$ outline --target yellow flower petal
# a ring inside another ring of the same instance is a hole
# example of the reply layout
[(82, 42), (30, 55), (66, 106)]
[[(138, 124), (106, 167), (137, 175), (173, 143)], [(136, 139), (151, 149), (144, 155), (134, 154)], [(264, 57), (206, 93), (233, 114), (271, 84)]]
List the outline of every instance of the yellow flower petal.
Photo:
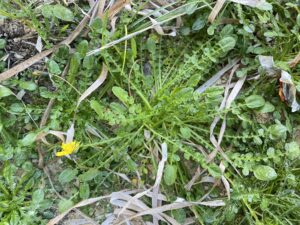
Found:
[(66, 143), (62, 143), (61, 147), (62, 149), (62, 151), (56, 153), (56, 157), (57, 155), (58, 157), (72, 154), (74, 151), (78, 150), (80, 143), (75, 141), (71, 141), (73, 142)]
[(62, 151), (61, 152), (57, 152), (56, 155), (58, 157), (65, 156), (66, 155), (70, 155), (66, 152)]

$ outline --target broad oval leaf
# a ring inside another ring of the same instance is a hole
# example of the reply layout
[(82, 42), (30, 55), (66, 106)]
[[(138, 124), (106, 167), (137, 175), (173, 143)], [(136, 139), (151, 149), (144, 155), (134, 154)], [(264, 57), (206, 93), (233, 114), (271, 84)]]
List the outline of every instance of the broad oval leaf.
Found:
[(176, 210), (172, 210), (171, 213), (172, 217), (180, 224), (184, 224), (186, 220), (187, 215), (186, 214), (186, 210), (184, 209), (178, 209)]
[(191, 137), (191, 132), (190, 128), (186, 127), (181, 127), (180, 129), (181, 135), (182, 133), (183, 138), (188, 139)]
[(300, 157), (300, 148), (297, 142), (295, 141), (288, 143), (285, 144), (286, 155), (287, 153), (288, 158), (292, 160), (296, 159)]
[(245, 100), (246, 106), (251, 109), (259, 108), (265, 105), (265, 101), (263, 97), (259, 95), (252, 95), (248, 97)]
[(37, 204), (43, 201), (44, 199), (44, 191), (41, 189), (37, 189), (39, 190), (34, 191), (32, 197), (32, 201), (36, 204)]
[(8, 96), (13, 94), (13, 92), (8, 88), (4, 86), (0, 85), (0, 98)]
[(273, 180), (277, 178), (277, 174), (276, 172), (273, 168), (269, 166), (259, 165), (254, 168), (254, 176), (259, 180), (265, 181), (269, 181)]
[(227, 52), (234, 48), (236, 44), (236, 40), (232, 37), (226, 37), (222, 39), (218, 42), (218, 43), (220, 47), (221, 47), (224, 52)]
[(222, 174), (220, 167), (215, 164), (216, 163), (212, 163), (210, 164), (209, 164), (207, 169), (210, 175), (211, 175), (216, 178), (221, 178)]
[(197, 31), (202, 29), (206, 24), (206, 22), (204, 18), (200, 17), (199, 18), (198, 17), (194, 23), (193, 22), (192, 29), (193, 31)]
[(259, 112), (264, 113), (269, 113), (274, 111), (275, 109), (274, 104), (273, 106), (270, 102), (266, 102), (263, 107), (259, 110)]
[(164, 174), (164, 180), (167, 185), (171, 185), (175, 183), (177, 176), (177, 167), (173, 165), (168, 165), (165, 167)]
[(65, 199), (64, 199), (60, 200), (60, 201), (58, 205), (58, 209), (60, 213), (61, 213), (69, 209), (74, 205), (73, 201)]
[(0, 39), (0, 49), (4, 49), (6, 45), (6, 40), (4, 39)]
[(271, 126), (268, 129), (270, 139), (274, 140), (285, 139), (286, 137), (287, 130), (288, 130), (284, 125), (280, 124), (275, 124)]
[(79, 180), (83, 182), (89, 181), (95, 178), (99, 173), (99, 171), (95, 168), (91, 168), (93, 169), (90, 169), (86, 172), (82, 174), (79, 176)]
[(30, 133), (28, 134), (21, 140), (21, 144), (24, 146), (28, 146), (32, 144), (36, 140), (37, 134), (35, 133)]
[(72, 21), (74, 20), (74, 16), (72, 12), (72, 11), (65, 7), (61, 5), (54, 5), (53, 8), (53, 14), (56, 18), (66, 21)]
[(61, 71), (58, 64), (53, 60), (48, 60), (47, 63), (47, 65), (49, 73), (54, 74), (60, 74), (61, 72)]
[(59, 182), (63, 184), (66, 183), (67, 183), (71, 181), (75, 178), (78, 173), (78, 170), (76, 169), (65, 169), (65, 170), (61, 172), (58, 178)]
[(128, 94), (125, 90), (120, 87), (114, 86), (112, 89), (113, 94), (121, 101), (125, 104), (127, 104), (129, 100), (129, 98)]
[(36, 90), (37, 86), (37, 84), (31, 81), (23, 81), (19, 84), (20, 88), (27, 90), (32, 91)]
[(95, 64), (95, 58), (92, 54), (92, 56), (85, 56), (83, 60), (83, 65), (82, 63), (83, 68), (88, 69), (92, 69)]
[(104, 112), (104, 108), (99, 102), (95, 100), (91, 100), (90, 103), (91, 108), (95, 111), (100, 118), (103, 118)]
[(41, 9), (42, 11), (42, 15), (47, 18), (51, 18), (53, 15), (53, 6), (49, 5), (44, 5), (44, 7), (43, 5)]

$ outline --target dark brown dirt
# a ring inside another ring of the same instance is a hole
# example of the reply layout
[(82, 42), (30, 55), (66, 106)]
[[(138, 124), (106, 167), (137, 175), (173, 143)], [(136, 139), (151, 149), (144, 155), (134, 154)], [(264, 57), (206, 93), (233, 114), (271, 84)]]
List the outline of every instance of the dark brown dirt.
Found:
[(12, 39), (17, 37), (21, 37), (25, 35), (27, 31), (27, 34), (29, 30), (21, 23), (17, 21), (11, 20), (2, 20), (4, 21), (0, 22), (0, 37), (5, 37), (9, 39)]
[(29, 58), (37, 53), (37, 50), (35, 49), (36, 35), (28, 28), (20, 22), (13, 20), (4, 20), (0, 22), (0, 38), (5, 38), (7, 42), (5, 49), (9, 56), (7, 60), (8, 66), (10, 67), (23, 61)]

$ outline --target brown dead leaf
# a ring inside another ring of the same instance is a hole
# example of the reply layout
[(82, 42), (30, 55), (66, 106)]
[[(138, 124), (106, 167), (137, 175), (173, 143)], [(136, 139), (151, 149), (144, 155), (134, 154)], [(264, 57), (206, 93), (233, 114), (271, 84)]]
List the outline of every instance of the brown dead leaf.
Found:
[(103, 64), (102, 69), (102, 71), (100, 75), (92, 85), (84, 91), (84, 92), (80, 97), (77, 103), (77, 108), (80, 104), (80, 103), (92, 93), (100, 86), (101, 86), (106, 79), (108, 71), (107, 67)]
[(117, 0), (108, 11), (108, 16), (111, 20), (116, 15), (124, 8), (125, 8), (126, 5), (130, 5), (131, 1), (132, 0), (118, 0), (118, 2)]
[(215, 19), (219, 13), (223, 6), (226, 0), (217, 0), (217, 2), (211, 12), (208, 18), (208, 21), (212, 23), (212, 21), (213, 23)]
[[(144, 191), (136, 194), (131, 200), (127, 202), (121, 210), (120, 209), (119, 215), (123, 213), (132, 203), (134, 201), (142, 197), (150, 192), (151, 190), (157, 188), (155, 187), (159, 187), (163, 174), (164, 167), (167, 160), (168, 151), (167, 150), (167, 145), (166, 143), (162, 143), (161, 147), (162, 151), (162, 158), (158, 165), (157, 174), (156, 178), (155, 183), (151, 188)], [(153, 196), (157, 199), (157, 193)]]
[(235, 58), (237, 59), (234, 59), (219, 71), (215, 74), (208, 80), (202, 85), (198, 88), (196, 90), (197, 93), (200, 94), (204, 92), (208, 88), (218, 81), (222, 76), (226, 74), (227, 70), (228, 71), (237, 64), (240, 60), (240, 59)]
[(297, 100), (297, 90), (295, 85), (292, 79), (292, 76), (287, 72), (283, 70), (281, 72), (280, 84), (281, 82), (281, 92), (282, 96), (284, 99), (292, 109), (292, 112), (295, 112), (300, 110), (300, 105)]
[[(140, 212), (129, 218), (127, 218), (127, 221), (139, 217), (146, 215), (153, 215), (161, 213), (167, 211), (178, 209), (180, 209), (197, 205), (199, 205), (211, 207), (216, 207), (225, 206), (225, 204), (223, 200), (212, 200), (214, 201), (210, 201), (204, 202), (205, 201), (195, 202), (176, 202), (159, 207), (155, 208), (148, 209)], [(116, 225), (120, 225), (124, 223), (126, 221), (121, 221), (121, 222)], [(179, 224), (176, 222), (175, 220), (176, 224)]]
[(229, 200), (230, 198), (230, 185), (228, 181), (224, 175), (225, 170), (225, 166), (223, 162), (224, 161), (221, 161), (219, 167), (222, 173), (221, 179), (226, 191), (228, 198)]
[(104, 9), (106, 1), (107, 0), (100, 0), (99, 2), (97, 16), (102, 19), (102, 18), (104, 14)]
[[(215, 19), (219, 13), (225, 3), (226, 0), (217, 0), (217, 2), (210, 14), (208, 18), (208, 21), (212, 23)], [(252, 7), (258, 7), (267, 2), (264, 0), (229, 0), (229, 1), (240, 4)]]
[(111, 195), (106, 195), (108, 196), (104, 196), (93, 198), (87, 199), (80, 202), (75, 205), (61, 214), (50, 220), (47, 224), (48, 225), (54, 225), (56, 224), (64, 218), (71, 210), (82, 207), (88, 205), (93, 204), (101, 200), (106, 199), (111, 197)]

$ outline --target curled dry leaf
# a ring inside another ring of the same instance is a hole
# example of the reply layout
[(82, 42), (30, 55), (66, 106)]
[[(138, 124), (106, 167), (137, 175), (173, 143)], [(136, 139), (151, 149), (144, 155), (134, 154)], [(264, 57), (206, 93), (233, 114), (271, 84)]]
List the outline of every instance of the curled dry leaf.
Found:
[(278, 71), (275, 66), (274, 61), (272, 56), (265, 56), (259, 55), (258, 57), (260, 64), (265, 71), (266, 71), (267, 75), (272, 76), (276, 75)]
[(228, 63), (228, 64), (215, 74), (208, 80), (202, 85), (198, 88), (196, 90), (197, 93), (200, 94), (206, 91), (207, 87), (208, 88), (218, 81), (222, 76), (226, 74), (227, 70), (228, 71), (238, 63), (240, 59), (235, 59)]
[(67, 134), (65, 132), (50, 130), (47, 132), (42, 132), (37, 135), (36, 140), (36, 141), (41, 140), (42, 140), (44, 144), (49, 145), (51, 144), (47, 142), (45, 138), (48, 134), (54, 135), (55, 136), (63, 142), (65, 142), (65, 137), (63, 136)]
[(223, 6), (226, 0), (217, 0), (217, 1), (208, 18), (208, 21), (212, 23), (212, 21), (213, 23), (215, 19), (219, 13)]
[[(224, 97), (219, 109), (222, 110), (225, 108), (229, 108), (231, 104), (234, 100), (241, 89), (243, 85), (246, 78), (246, 77), (247, 76), (241, 77), (232, 90), (229, 95), (229, 89), (232, 77), (235, 72), (239, 66), (235, 64), (230, 74), (230, 76), (225, 89)], [(213, 152), (211, 152), (207, 158), (207, 161), (210, 162), (214, 159), (218, 151), (219, 152), (226, 158), (224, 159), (228, 159), (228, 157), (224, 154), (222, 154), (223, 152), (222, 148), (220, 146), (226, 127), (226, 114), (225, 116), (222, 123), (221, 130), (220, 130), (218, 139), (218, 141), (214, 135), (214, 130), (216, 126), (220, 120), (220, 116), (217, 116), (212, 123), (210, 127), (210, 140), (213, 145), (214, 145), (215, 149)]]
[[(120, 211), (118, 215), (118, 216), (122, 214), (128, 207), (132, 202), (144, 196), (148, 193), (154, 188), (159, 186), (161, 181), (165, 164), (165, 163), (167, 160), (167, 154), (168, 156), (167, 149), (167, 145), (166, 143), (162, 143), (161, 147), (162, 153), (162, 158), (160, 162), (159, 162), (155, 184), (151, 188), (137, 194), (129, 201), (128, 201)], [(157, 197), (156, 195), (155, 197)]]
[(225, 170), (225, 166), (223, 162), (224, 161), (221, 161), (219, 167), (222, 173), (221, 179), (226, 191), (228, 198), (229, 200), (230, 198), (230, 185), (228, 181), (224, 175)]
[(159, 35), (166, 36), (174, 36), (172, 37), (176, 36), (176, 31), (175, 27), (173, 27), (171, 32), (169, 33), (165, 33), (163, 29), (160, 25), (159, 22), (158, 22), (154, 19), (150, 17), (149, 18), (152, 24), (154, 29)]
[(151, 22), (154, 26), (155, 31), (159, 34), (161, 35), (165, 35), (164, 31), (163, 30), (163, 29), (156, 20), (150, 17), (149, 18)]
[(74, 209), (82, 207), (88, 205), (93, 204), (101, 200), (110, 198), (111, 196), (112, 195), (109, 195), (105, 196), (99, 197), (87, 199), (82, 201), (78, 203), (61, 214), (50, 220), (47, 224), (48, 225), (54, 225), (60, 222), (68, 213)]
[(185, 185), (185, 189), (188, 191), (190, 191), (192, 187), (196, 181), (200, 176), (201, 175), (201, 171), (200, 167), (198, 167), (195, 173), (190, 181)]
[(283, 70), (282, 69), (280, 81), (281, 86), (280, 88), (279, 95), (283, 97), (284, 99), (289, 105), (292, 109), (292, 112), (295, 112), (300, 110), (300, 106), (297, 100), (296, 94), (297, 92), (297, 90), (290, 74), (287, 72)]
[[(196, 202), (177, 202), (169, 204), (159, 207), (145, 210), (140, 212), (129, 218), (127, 218), (127, 221), (130, 220), (146, 215), (153, 215), (161, 213), (167, 211), (173, 210), (180, 209), (197, 205), (201, 205), (211, 207), (216, 207), (225, 206), (225, 202), (222, 200), (213, 200), (215, 201), (210, 201), (202, 202), (204, 201)], [(124, 223), (126, 221), (124, 220), (117, 224), (118, 225), (120, 225)], [(177, 221), (176, 224), (178, 224)]]
[(84, 92), (80, 97), (77, 103), (77, 107), (79, 106), (81, 102), (97, 89), (97, 88), (101, 86), (106, 79), (108, 71), (107, 67), (103, 64), (102, 71), (100, 75), (96, 81), (88, 88), (87, 88)]
[[(268, 3), (264, 0), (229, 0), (229, 1), (240, 4), (252, 7), (257, 7), (259, 8), (261, 6)], [(217, 2), (211, 12), (208, 18), (208, 21), (212, 23), (215, 19), (219, 13), (225, 3), (226, 0), (217, 0)]]
[(73, 141), (74, 137), (75, 130), (74, 128), (74, 124), (73, 122), (68, 130), (67, 129), (66, 136), (66, 143), (69, 143)]
[(231, 104), (235, 99), (243, 86), (244, 83), (246, 79), (246, 76), (245, 76), (241, 78), (236, 83), (229, 96), (228, 97), (226, 104), (226, 109), (230, 108)]
[[(275, 67), (274, 61), (272, 56), (259, 56), (259, 60), (261, 65), (266, 71), (268, 75), (272, 76), (276, 75), (280, 72), (281, 72), (280, 81), (279, 95), (282, 101), (283, 101), (287, 102), (290, 107), (292, 108), (292, 112), (295, 112), (300, 110), (300, 105), (297, 100), (297, 90), (295, 85), (292, 79), (292, 76), (287, 72), (283, 70), (280, 71), (276, 66)], [(293, 62), (291, 62), (290, 65), (291, 67)]]
[(151, 138), (151, 134), (149, 130), (144, 129), (144, 136), (146, 141), (149, 141)]
[[(67, 132), (58, 131), (50, 130), (46, 132), (43, 131), (37, 135), (36, 140), (36, 141), (40, 140), (43, 141), (44, 144), (49, 145), (50, 145), (46, 139), (45, 138), (46, 136), (50, 134), (56, 136), (59, 140), (60, 138), (61, 142), (66, 143), (72, 142), (74, 138), (75, 129), (74, 128), (74, 123), (72, 123), (70, 127), (67, 131)], [(66, 135), (66, 139), (65, 137)]]
[[(108, 215), (107, 220), (102, 224), (116, 224), (120, 225), (130, 221), (134, 219), (139, 218), (145, 215), (151, 215), (153, 218), (153, 224), (158, 224), (158, 221), (163, 221), (173, 225), (180, 225), (176, 220), (164, 213), (166, 211), (188, 207), (195, 205), (202, 205), (212, 207), (224, 206), (225, 204), (222, 200), (218, 200), (205, 202), (200, 201), (198, 202), (188, 202), (184, 199), (181, 198), (170, 204), (165, 205), (161, 206), (157, 204), (157, 200), (166, 200), (165, 196), (158, 193), (158, 189), (156, 189), (160, 184), (162, 176), (165, 163), (167, 159), (167, 146), (165, 142), (161, 146), (161, 150), (162, 158), (158, 165), (158, 169), (155, 183), (153, 187), (145, 191), (140, 192), (131, 197), (131, 195), (135, 193), (126, 191), (113, 193), (111, 195), (110, 203), (116, 207), (117, 207), (113, 215)], [(140, 198), (143, 196), (150, 196), (155, 203), (152, 202), (152, 208), (149, 208)]]
[[(115, 45), (124, 41), (131, 39), (131, 38), (136, 36), (146, 31), (150, 30), (154, 28), (154, 27), (153, 23), (152, 25), (146, 27), (142, 29), (129, 34), (122, 37), (116, 40), (110, 42), (106, 44), (99, 48), (90, 51), (85, 55), (88, 56), (93, 55), (98, 53)], [(187, 11), (183, 11), (185, 12), (181, 12), (160, 22), (160, 24), (162, 24), (172, 20), (180, 17), (188, 13)]]
[(93, 127), (89, 125), (87, 125), (85, 129), (86, 131), (87, 132), (99, 138), (103, 138), (101, 136), (96, 129), (96, 128)]
[(267, 2), (264, 0), (229, 0), (232, 2), (248, 6), (253, 7), (258, 7), (264, 4), (265, 3)]
[(215, 183), (216, 181), (217, 180), (213, 177), (209, 176), (205, 176), (201, 178), (200, 183)]
[(118, 176), (124, 180), (130, 183), (131, 183), (131, 181), (126, 174), (117, 172), (110, 170), (109, 169), (110, 172)]
[(97, 16), (102, 19), (102, 18), (104, 14), (104, 9), (106, 2), (106, 0), (100, 0), (99, 3), (98, 7)]
[(37, 41), (35, 47), (36, 48), (38, 52), (42, 52), (43, 44), (42, 45), (42, 40), (40, 36), (38, 36)]
[(115, 2), (108, 11), (108, 17), (111, 19), (117, 14), (124, 8), (126, 8), (130, 7), (131, 1), (129, 0), (119, 0)]

